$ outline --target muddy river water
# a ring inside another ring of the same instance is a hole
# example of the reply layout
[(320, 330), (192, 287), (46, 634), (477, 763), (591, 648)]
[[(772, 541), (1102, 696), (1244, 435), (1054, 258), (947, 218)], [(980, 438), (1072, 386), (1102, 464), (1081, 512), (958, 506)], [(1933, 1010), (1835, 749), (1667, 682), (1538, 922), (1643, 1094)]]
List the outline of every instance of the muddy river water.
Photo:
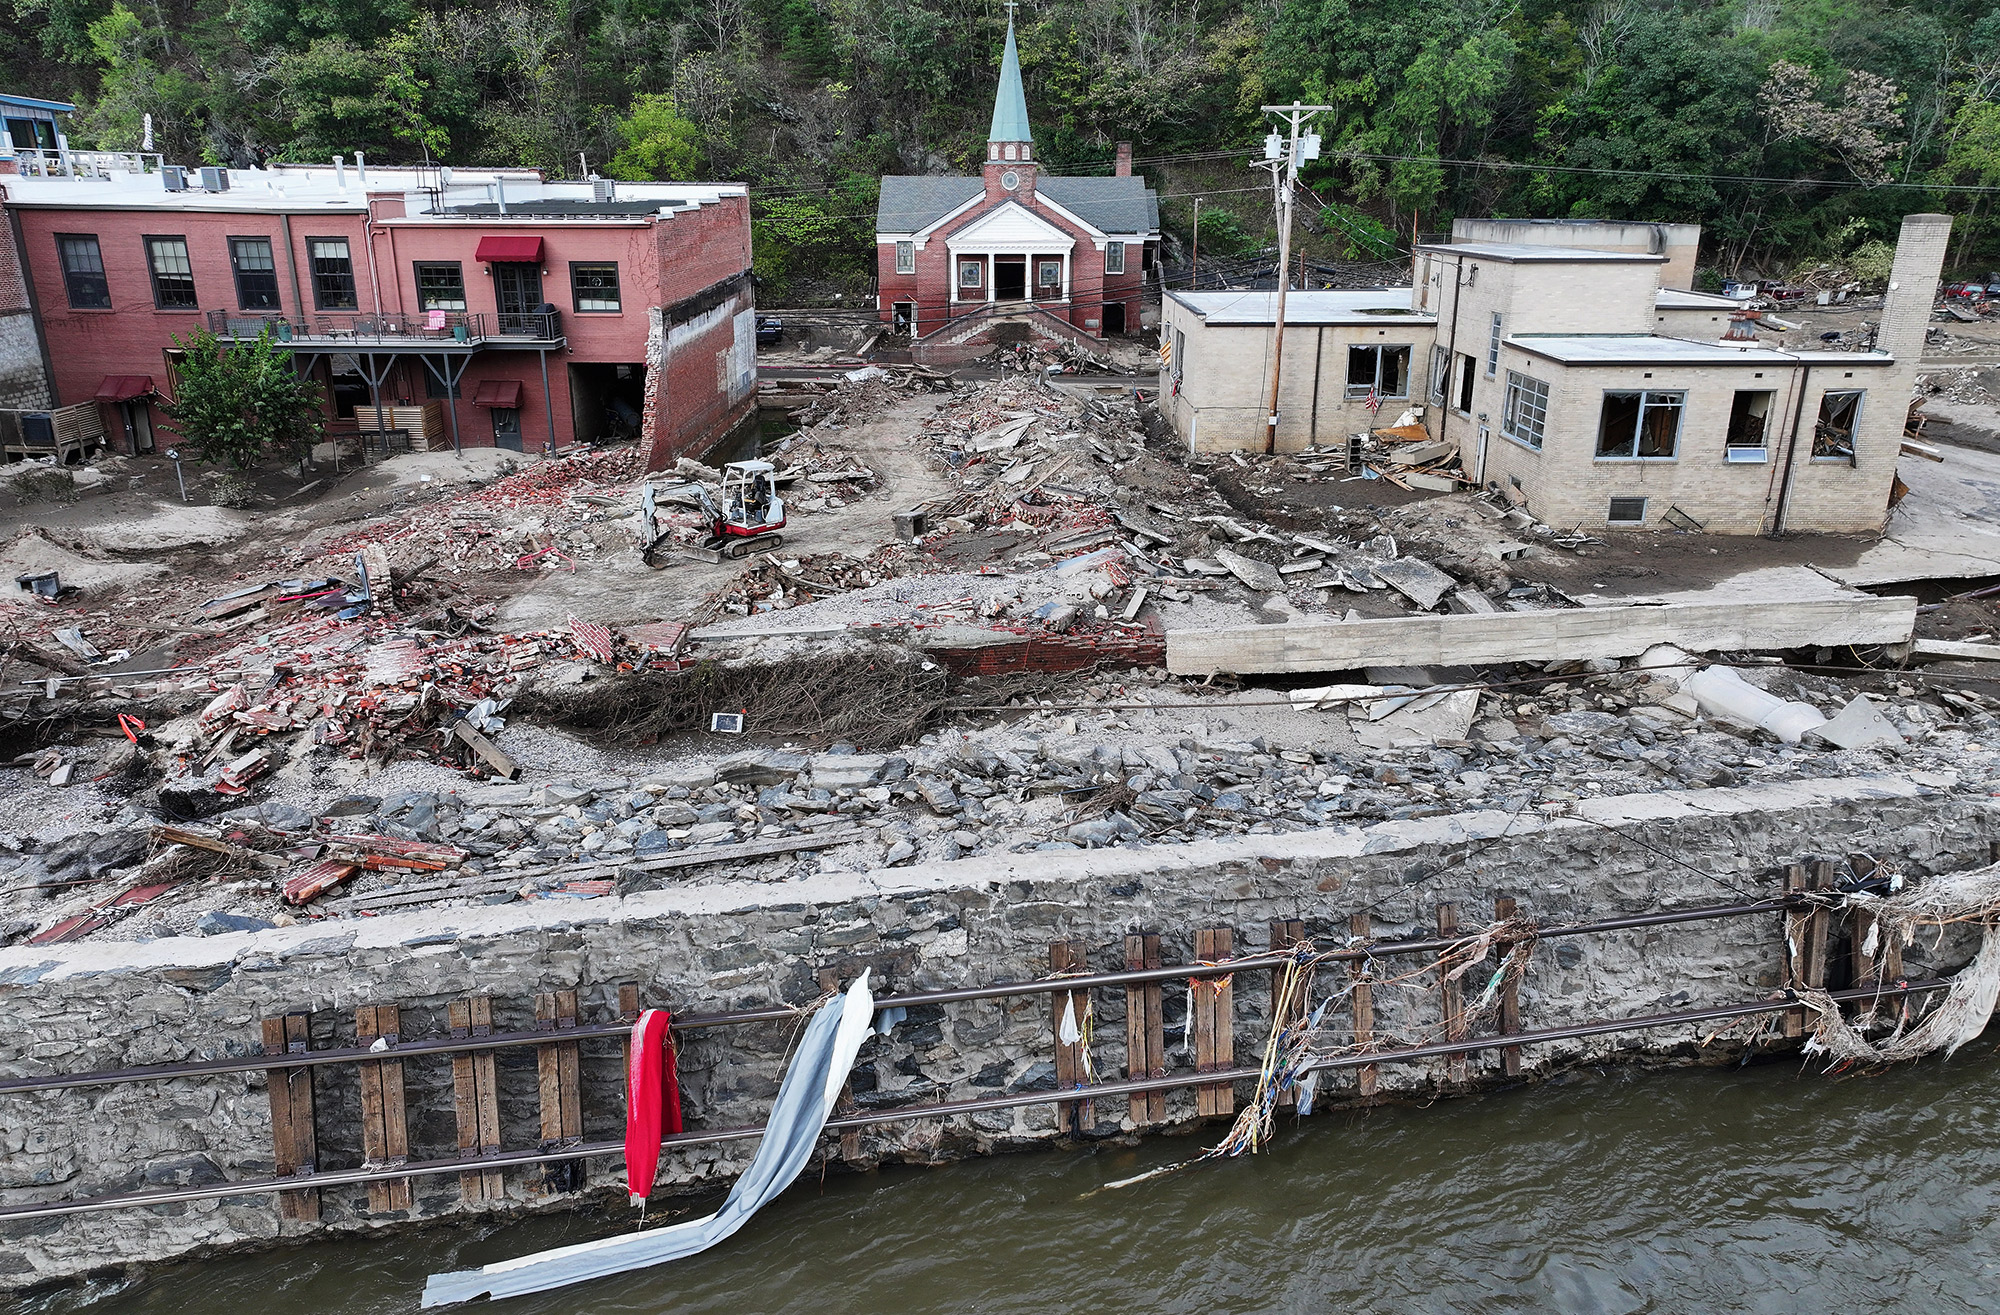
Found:
[[(1696, 1072), (1595, 1071), (1473, 1099), (1320, 1116), (1289, 1128), (1264, 1155), (1208, 1164), (1096, 1196), (1090, 1189), (1190, 1155), (1214, 1137), (1153, 1139), (1141, 1146), (1038, 1152), (934, 1168), (805, 1179), (721, 1248), (678, 1264), (488, 1308), (514, 1315), (945, 1315), (1049, 1315), (1053, 1312), (1581, 1311), (1744, 1312), (1993, 1311), (2000, 1302), (2000, 1068), (1994, 1031), (1948, 1063), (1931, 1061), (1882, 1076), (1830, 1079), (1787, 1062)], [(478, 1264), (629, 1227), (622, 1206), (613, 1214), (571, 1215), (494, 1227), (444, 1226), (385, 1239), (323, 1242), (158, 1269), (143, 1277), (36, 1295), (17, 1307), (41, 1315), (93, 1312), (145, 1315), (367, 1315), (414, 1310), (426, 1273)]]

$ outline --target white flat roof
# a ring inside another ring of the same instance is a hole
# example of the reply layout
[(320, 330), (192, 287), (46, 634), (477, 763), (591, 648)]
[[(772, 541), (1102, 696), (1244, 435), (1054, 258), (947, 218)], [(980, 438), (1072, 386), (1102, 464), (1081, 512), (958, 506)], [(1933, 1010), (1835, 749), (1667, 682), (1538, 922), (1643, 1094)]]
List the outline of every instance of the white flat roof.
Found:
[(1568, 247), (1490, 242), (1455, 242), (1453, 243), (1420, 245), (1416, 250), (1451, 255), (1462, 255), (1509, 262), (1575, 263), (1580, 262), (1613, 263), (1644, 263), (1665, 264), (1669, 259), (1665, 255)]
[[(429, 188), (438, 186), (437, 170), (368, 166), (364, 177), (351, 164), (346, 167), (344, 188), (331, 162), (326, 164), (279, 164), (267, 169), (229, 169), (227, 191), (202, 191), (197, 169), (188, 169), (188, 190), (169, 193), (159, 173), (116, 173), (107, 178), (10, 176), (0, 180), (8, 204), (22, 207), (230, 212), (359, 212), (366, 209), (368, 194), (401, 194), (413, 220), (430, 202)], [(536, 169), (452, 169), (452, 184), (442, 192), (445, 208), (492, 203), (489, 186), (499, 181), (510, 209), (541, 203), (574, 208), (570, 213), (509, 214), (508, 219), (591, 218), (592, 182), (544, 182)], [(613, 204), (624, 208), (629, 219), (632, 203), (657, 201), (662, 209), (679, 210), (748, 194), (742, 183), (616, 183)], [(495, 222), (497, 216), (444, 215), (425, 218)]]
[(1683, 364), (1784, 366), (1802, 364), (1843, 364), (1851, 366), (1883, 366), (1895, 363), (1892, 356), (1881, 352), (1789, 351), (1757, 346), (1738, 347), (1652, 335), (1519, 335), (1506, 338), (1508, 345), (1565, 364)]
[[(1364, 290), (1292, 291), (1287, 294), (1286, 321), (1287, 325), (1316, 325), (1386, 323), (1434, 323), (1434, 315), (1413, 311), (1411, 287)], [(1196, 314), (1209, 326), (1275, 324), (1277, 291), (1273, 290), (1245, 290), (1214, 292), (1168, 291), (1167, 296)]]
[(1661, 288), (1656, 295), (1656, 309), (1741, 309), (1745, 303), (1718, 295), (1671, 288)]

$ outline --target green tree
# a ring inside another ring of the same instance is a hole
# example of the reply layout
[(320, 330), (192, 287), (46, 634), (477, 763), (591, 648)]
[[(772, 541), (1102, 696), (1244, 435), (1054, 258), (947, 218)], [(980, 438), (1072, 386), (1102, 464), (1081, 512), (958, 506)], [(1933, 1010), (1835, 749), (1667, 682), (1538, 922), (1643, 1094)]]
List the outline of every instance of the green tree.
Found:
[(226, 345), (205, 329), (173, 342), (185, 355), (178, 368), (174, 400), (163, 407), (172, 427), (204, 463), (227, 463), (242, 471), (272, 451), (305, 451), (324, 430), (320, 386), (296, 373), (291, 352), (280, 349), (268, 327), (255, 342)]
[(629, 115), (616, 123), (623, 145), (611, 159), (609, 167), (611, 177), (633, 181), (652, 180), (683, 181), (701, 178), (704, 168), (702, 137), (698, 125), (682, 115), (671, 95), (641, 95), (634, 100)]

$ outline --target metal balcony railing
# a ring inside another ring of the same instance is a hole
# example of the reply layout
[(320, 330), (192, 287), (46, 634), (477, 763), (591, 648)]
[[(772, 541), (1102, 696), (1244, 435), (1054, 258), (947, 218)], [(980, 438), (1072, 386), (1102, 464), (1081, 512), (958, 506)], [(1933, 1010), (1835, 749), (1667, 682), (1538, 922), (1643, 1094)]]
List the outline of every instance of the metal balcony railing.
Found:
[(207, 316), (209, 330), (224, 339), (252, 340), (268, 329), (282, 342), (341, 343), (395, 345), (429, 342), (483, 343), (495, 340), (554, 341), (561, 337), (560, 312), (495, 313), (430, 311), (411, 315), (315, 314), (307, 324), (288, 317), (245, 312), (211, 311)]
[(53, 151), (36, 148), (15, 148), (17, 171), (27, 177), (69, 177), (106, 179), (118, 174), (141, 174), (158, 172), (164, 159), (160, 153), (128, 151)]

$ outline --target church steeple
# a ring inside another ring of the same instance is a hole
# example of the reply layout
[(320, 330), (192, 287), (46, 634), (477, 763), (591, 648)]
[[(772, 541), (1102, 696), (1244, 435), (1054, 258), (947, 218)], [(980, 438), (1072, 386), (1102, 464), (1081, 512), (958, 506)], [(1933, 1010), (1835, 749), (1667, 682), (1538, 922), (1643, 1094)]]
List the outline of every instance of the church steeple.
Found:
[(1026, 202), (1034, 195), (1035, 173), (1031, 135), (1012, 16), (1018, 0), (1005, 0), (1010, 16), (983, 174), (988, 197), (1006, 196)]
[(1011, 144), (1024, 145), (1032, 142), (1014, 29), (1013, 12), (1018, 0), (1008, 0), (1009, 19), (1002, 65), (989, 138), (989, 144)]

